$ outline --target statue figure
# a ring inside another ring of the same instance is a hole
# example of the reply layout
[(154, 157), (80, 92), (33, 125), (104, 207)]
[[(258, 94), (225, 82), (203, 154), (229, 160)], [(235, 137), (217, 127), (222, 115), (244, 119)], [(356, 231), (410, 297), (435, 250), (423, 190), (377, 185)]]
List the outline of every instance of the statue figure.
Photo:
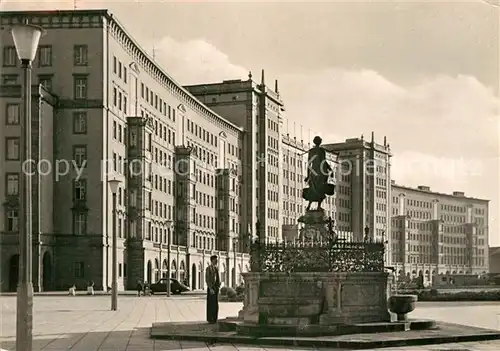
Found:
[(303, 193), (302, 195), (305, 200), (309, 202), (307, 209), (309, 212), (312, 202), (317, 202), (318, 204), (317, 210), (322, 210), (321, 205), (327, 195), (334, 195), (334, 184), (328, 184), (329, 177), (333, 174), (333, 170), (326, 160), (326, 150), (320, 146), (323, 140), (317, 135), (313, 140), (315, 146), (308, 151), (308, 162), (307, 175), (305, 181), (309, 187), (303, 189)]

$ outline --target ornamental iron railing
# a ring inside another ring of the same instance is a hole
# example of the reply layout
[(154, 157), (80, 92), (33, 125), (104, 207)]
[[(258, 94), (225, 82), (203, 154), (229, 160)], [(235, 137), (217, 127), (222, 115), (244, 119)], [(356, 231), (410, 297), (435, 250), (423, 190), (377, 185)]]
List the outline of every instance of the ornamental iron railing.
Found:
[(276, 243), (267, 243), (256, 241), (251, 245), (251, 271), (256, 272), (384, 272), (384, 257), (385, 245), (381, 242), (347, 242), (335, 240), (330, 241), (300, 241)]

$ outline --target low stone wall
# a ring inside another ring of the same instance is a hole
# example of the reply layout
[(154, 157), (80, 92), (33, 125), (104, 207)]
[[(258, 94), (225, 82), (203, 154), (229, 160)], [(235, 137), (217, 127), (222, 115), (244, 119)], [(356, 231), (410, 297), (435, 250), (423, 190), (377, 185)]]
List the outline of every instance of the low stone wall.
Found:
[(245, 282), (245, 292), (244, 306), (238, 317), (248, 323), (271, 324), (275, 325), (284, 324), (317, 324), (321, 325), (348, 324), (391, 321), (387, 303), (390, 290), (387, 272), (355, 272), (351, 273), (335, 272), (315, 273), (317, 272), (291, 273), (261, 273), (251, 272), (243, 274)]

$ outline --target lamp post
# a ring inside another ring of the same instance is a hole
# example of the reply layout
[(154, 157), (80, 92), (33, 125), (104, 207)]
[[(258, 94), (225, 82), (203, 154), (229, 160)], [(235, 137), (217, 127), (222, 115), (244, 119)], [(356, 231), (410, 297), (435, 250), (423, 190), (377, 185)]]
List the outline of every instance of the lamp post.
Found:
[(171, 252), (171, 234), (172, 236), (171, 230), (173, 227), (173, 223), (170, 219), (166, 221), (167, 231), (167, 236), (168, 234), (167, 241), (167, 247), (168, 245), (167, 252), (167, 289), (166, 294), (167, 292), (167, 297), (170, 297), (171, 293), (171, 282), (170, 284), (171, 272), (170, 266), (171, 264), (171, 256), (170, 258)]
[(11, 32), (17, 53), (20, 60), (24, 75), (24, 90), (23, 94), (24, 110), (24, 133), (21, 162), (22, 174), (22, 191), (21, 206), (22, 224), (19, 240), (19, 255), (20, 259), (19, 272), (19, 281), (17, 289), (16, 343), (16, 351), (32, 351), (33, 305), (32, 262), (32, 172), (24, 169), (25, 164), (29, 164), (32, 157), (31, 128), (31, 64), (36, 55), (39, 40), (44, 31), (41, 27), (25, 24), (20, 24), (12, 27)]
[(234, 237), (236, 238), (233, 238), (233, 254), (234, 264), (233, 268), (234, 270), (233, 283), (233, 287), (234, 287), (238, 286), (236, 284), (237, 271), (236, 267), (237, 265), (236, 252), (236, 247), (238, 243), (238, 238)]
[(112, 230), (112, 283), (111, 288), (112, 292), (111, 297), (111, 310), (116, 312), (117, 308), (118, 299), (117, 282), (117, 243), (116, 220), (116, 199), (118, 187), (121, 181), (116, 179), (113, 179), (108, 181), (110, 189), (112, 193)]

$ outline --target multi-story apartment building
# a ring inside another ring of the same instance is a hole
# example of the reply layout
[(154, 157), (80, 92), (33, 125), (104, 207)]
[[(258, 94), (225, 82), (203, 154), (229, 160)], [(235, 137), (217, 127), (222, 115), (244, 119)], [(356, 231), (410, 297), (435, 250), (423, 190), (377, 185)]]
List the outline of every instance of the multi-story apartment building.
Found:
[[(386, 234), (391, 232), (391, 224), (389, 211), (391, 196), (391, 168), (390, 159), (392, 155), (390, 147), (385, 137), (383, 144), (376, 143), (373, 131), (369, 142), (364, 137), (347, 139), (345, 142), (325, 145), (326, 150), (338, 155), (336, 203), (337, 215), (337, 230), (351, 232), (357, 241), (367, 240), (386, 241), (390, 242), (390, 236)], [(386, 260), (390, 263), (390, 254)]]
[(282, 203), (280, 195), (282, 187), (282, 176), (283, 172), (281, 163), (282, 127), (283, 116), (285, 109), (279, 93), (277, 80), (273, 89), (266, 85), (263, 70), (260, 83), (253, 81), (251, 72), (247, 81), (237, 80), (224, 81), (220, 83), (193, 85), (184, 87), (204, 104), (237, 126), (244, 130), (242, 145), (242, 158), (243, 172), (241, 176), (242, 188), (242, 212), (245, 214), (242, 219), (241, 231), (246, 234), (242, 237), (250, 238), (254, 233), (254, 224), (259, 223), (262, 237), (271, 242), (279, 241), (281, 237), (282, 218), (280, 214), (282, 210)]
[[(48, 176), (34, 192), (35, 200), (40, 204), (34, 228), (34, 247), (38, 252), (33, 259), (36, 289), (64, 288), (74, 283), (81, 287), (92, 279), (97, 287), (106, 289), (111, 283), (111, 237), (114, 228), (118, 236), (119, 288), (132, 288), (138, 279), (152, 281), (166, 275), (169, 267), (172, 276), (189, 282), (192, 288), (203, 288), (205, 271), (212, 253), (220, 254), (222, 280), (227, 284), (234, 284), (242, 272), (248, 269), (248, 255), (241, 253), (243, 224), (250, 223), (241, 187), (243, 134), (242, 128), (213, 112), (181, 86), (150, 57), (111, 14), (104, 10), (42, 12), (5, 12), (1, 13), (2, 89), (2, 106), (9, 116), (0, 132), (8, 151), (0, 160), (0, 198), (3, 205), (0, 220), (2, 290), (15, 289), (17, 259), (18, 193), (15, 185), (20, 176), (19, 148), (22, 142), (18, 120), (20, 69), (9, 30), (10, 25), (26, 21), (46, 28), (33, 67), (33, 81), (44, 85), (44, 89), (35, 89), (33, 111), (41, 122), (33, 137), (40, 142), (40, 157), (55, 165), (60, 161), (70, 161), (71, 169), (61, 177)], [(112, 224), (113, 204), (108, 182), (111, 178), (121, 181), (116, 197), (116, 228)], [(171, 262), (166, 262), (167, 250), (171, 250)], [(166, 247), (169, 235), (172, 239), (172, 247)]]
[(404, 275), (412, 278), (423, 276), (425, 282), (432, 282), (432, 276), (444, 274), (480, 274), (488, 271), (488, 200), (466, 197), (464, 193), (457, 191), (452, 194), (445, 194), (432, 191), (428, 186), (413, 188), (392, 184), (392, 206), (390, 214), (392, 218), (391, 247), (392, 263), (400, 276)]

